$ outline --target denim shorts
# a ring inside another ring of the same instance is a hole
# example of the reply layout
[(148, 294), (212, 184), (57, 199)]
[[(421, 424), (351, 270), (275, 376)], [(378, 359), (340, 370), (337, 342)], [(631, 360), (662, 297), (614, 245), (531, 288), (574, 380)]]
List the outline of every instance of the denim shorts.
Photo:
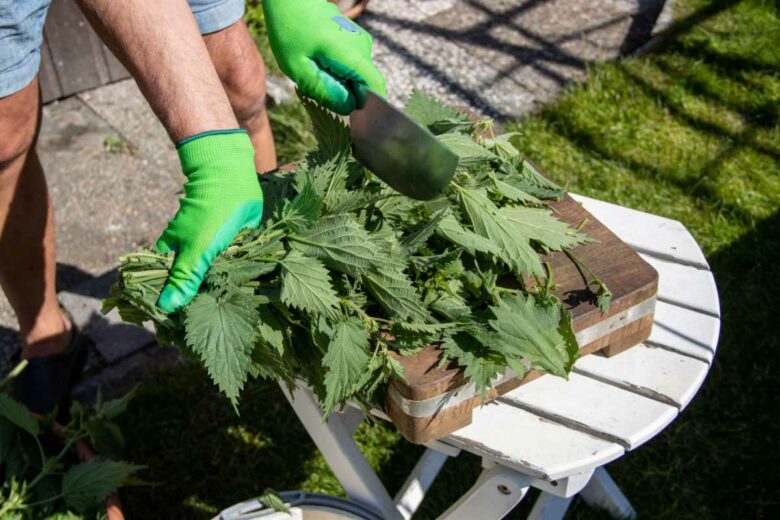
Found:
[[(40, 52), (43, 36), (43, 26), (51, 0), (0, 0), (0, 98), (10, 95), (21, 90), (31, 82), (39, 70), (41, 57)], [(188, 0), (191, 8), (202, 34), (209, 34), (226, 28), (238, 21), (243, 15), (245, 7), (244, 0)]]

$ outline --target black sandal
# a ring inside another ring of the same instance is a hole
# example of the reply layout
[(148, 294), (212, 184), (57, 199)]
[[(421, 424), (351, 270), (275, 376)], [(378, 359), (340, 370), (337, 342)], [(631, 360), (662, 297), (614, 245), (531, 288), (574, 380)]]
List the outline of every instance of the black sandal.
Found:
[[(12, 390), (14, 398), (25, 405), (32, 412), (42, 415), (47, 415), (57, 407), (57, 420), (63, 424), (69, 422), (69, 413), (71, 401), (70, 390), (80, 378), (86, 364), (89, 345), (93, 343), (90, 338), (80, 332), (75, 324), (71, 321), (72, 325), (70, 342), (68, 346), (63, 352), (48, 356), (32, 358), (28, 360), (28, 365), (14, 381)], [(17, 352), (14, 357), (17, 363), (20, 357), (20, 352)]]

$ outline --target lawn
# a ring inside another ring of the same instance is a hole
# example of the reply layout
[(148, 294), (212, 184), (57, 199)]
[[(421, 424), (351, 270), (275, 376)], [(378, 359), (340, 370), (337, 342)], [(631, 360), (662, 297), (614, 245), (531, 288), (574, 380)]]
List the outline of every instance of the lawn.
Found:
[[(671, 426), (651, 442), (608, 467), (643, 518), (780, 518), (780, 471), (776, 468), (780, 449), (779, 392), (780, 349), (774, 335), (780, 251), (780, 19), (774, 3), (755, 1), (709, 3), (679, 0), (675, 35), (649, 54), (592, 67), (585, 82), (571, 87), (560, 99), (537, 114), (505, 126), (521, 133), (516, 143), (557, 180), (568, 183), (570, 190), (679, 220), (688, 227), (704, 249), (719, 286), (723, 318), (721, 343), (713, 369), (695, 400)], [(149, 376), (122, 424), (128, 440), (127, 459), (149, 465), (144, 478), (159, 485), (128, 490), (124, 495), (129, 518), (208, 518), (223, 507), (261, 492), (266, 488), (308, 490), (339, 494), (343, 492), (274, 383), (256, 382), (247, 386), (238, 417), (197, 366), (185, 365)], [(392, 493), (398, 487), (422, 450), (405, 442), (390, 426), (362, 425), (357, 438)], [(466, 455), (448, 462), (417, 517), (433, 518), (469, 487), (480, 470), (478, 459)], [(272, 119), (283, 161), (299, 158), (312, 143), (299, 106), (274, 107)], [(596, 518), (600, 517), (576, 500), (567, 518)], [(255, 30), (262, 32), (262, 18), (252, 12)], [(528, 506), (510, 516), (521, 518)]]

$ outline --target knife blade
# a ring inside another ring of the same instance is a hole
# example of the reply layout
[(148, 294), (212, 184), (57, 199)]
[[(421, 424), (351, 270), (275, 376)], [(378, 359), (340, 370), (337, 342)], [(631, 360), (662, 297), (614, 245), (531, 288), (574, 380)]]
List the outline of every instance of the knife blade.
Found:
[(365, 107), (350, 114), (350, 131), (353, 143), (353, 152), (356, 159), (395, 190), (407, 196), (420, 200), (429, 200), (441, 194), (453, 177), (459, 158), (428, 130), (420, 125), (381, 97), (368, 90)]

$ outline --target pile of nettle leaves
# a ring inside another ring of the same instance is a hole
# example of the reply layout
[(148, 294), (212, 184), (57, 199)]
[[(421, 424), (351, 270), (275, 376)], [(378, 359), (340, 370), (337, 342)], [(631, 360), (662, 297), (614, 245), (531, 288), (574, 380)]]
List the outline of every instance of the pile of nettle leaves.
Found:
[[(444, 361), (455, 360), (481, 391), (489, 387), (491, 379), (510, 368), (520, 375), (533, 368), (566, 377), (579, 353), (569, 315), (552, 294), (552, 275), (539, 256), (552, 251), (562, 251), (589, 240), (583, 233), (556, 219), (545, 200), (562, 198), (564, 191), (537, 172), (509, 142), (515, 134), (493, 135), (490, 120), (476, 121), (416, 91), (405, 108), (407, 114), (439, 136), (460, 158), (455, 178), (442, 197), (421, 203), (396, 193), (356, 162), (351, 155), (349, 131), (342, 121), (305, 99), (319, 145), (293, 172), (265, 175), (262, 179), (266, 201), (265, 221), (258, 230), (242, 232), (212, 266), (197, 297), (184, 310), (168, 315), (155, 306), (173, 257), (148, 249), (121, 258), (120, 278), (104, 308), (118, 307), (123, 319), (136, 323), (153, 320), (161, 343), (173, 343), (200, 359), (217, 385), (234, 404), (248, 376), (279, 378), (290, 383), (300, 376), (314, 388), (327, 414), (349, 399), (371, 403), (390, 378), (405, 377), (397, 356), (410, 356), (432, 342), (444, 351)], [(609, 294), (601, 284), (600, 303), (607, 304)]]
[[(103, 518), (105, 514), (105, 499), (121, 486), (133, 482), (133, 475), (142, 467), (117, 460), (124, 442), (120, 430), (112, 420), (124, 411), (134, 394), (134, 390), (118, 400), (105, 401), (99, 396), (94, 407), (87, 408), (75, 401), (71, 409), (71, 421), (61, 429), (56, 437), (52, 433), (53, 417), (34, 418), (23, 405), (6, 393), (11, 381), (25, 367), (23, 361), (5, 378), (0, 381), (0, 520), (76, 520), (88, 518)], [(98, 455), (86, 462), (79, 461), (74, 452), (76, 443), (83, 440), (88, 441)]]

